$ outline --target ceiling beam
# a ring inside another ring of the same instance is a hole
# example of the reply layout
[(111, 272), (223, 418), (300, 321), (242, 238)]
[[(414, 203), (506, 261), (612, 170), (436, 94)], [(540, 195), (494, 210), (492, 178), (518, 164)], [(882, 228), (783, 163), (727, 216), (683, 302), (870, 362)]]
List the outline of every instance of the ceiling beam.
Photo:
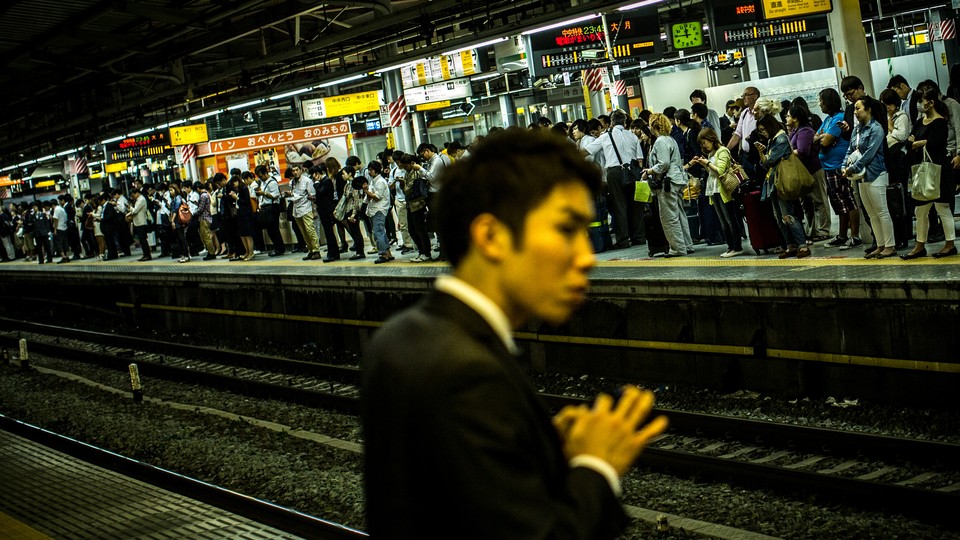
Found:
[(116, 1), (113, 8), (116, 12), (125, 13), (146, 19), (170, 24), (179, 26), (188, 25), (197, 21), (202, 17), (200, 15), (184, 9), (170, 9), (161, 7), (144, 5), (140, 3), (132, 1)]

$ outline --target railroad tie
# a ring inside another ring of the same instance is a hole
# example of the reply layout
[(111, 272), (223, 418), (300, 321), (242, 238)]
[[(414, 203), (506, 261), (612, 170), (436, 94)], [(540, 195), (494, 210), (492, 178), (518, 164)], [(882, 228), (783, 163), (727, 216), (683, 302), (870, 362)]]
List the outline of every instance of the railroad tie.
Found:
[(751, 463), (758, 464), (762, 464), (771, 462), (786, 456), (792, 455), (792, 452), (788, 451), (780, 451), (771, 454), (751, 461)]
[(906, 486), (918, 484), (929, 480), (934, 478), (940, 474), (936, 472), (926, 472), (918, 475), (912, 478), (897, 482), (894, 484), (899, 485)]
[(860, 464), (860, 462), (854, 460), (852, 461), (847, 461), (838, 465), (834, 467), (825, 469), (818, 471), (819, 473), (824, 474), (835, 474), (851, 468), (855, 466)]
[(856, 477), (857, 480), (870, 481), (876, 480), (892, 472), (899, 470), (897, 467), (890, 466), (886, 466), (878, 470)]
[(799, 469), (804, 468), (817, 463), (827, 458), (827, 456), (814, 456), (800, 462), (784, 466), (785, 469)]

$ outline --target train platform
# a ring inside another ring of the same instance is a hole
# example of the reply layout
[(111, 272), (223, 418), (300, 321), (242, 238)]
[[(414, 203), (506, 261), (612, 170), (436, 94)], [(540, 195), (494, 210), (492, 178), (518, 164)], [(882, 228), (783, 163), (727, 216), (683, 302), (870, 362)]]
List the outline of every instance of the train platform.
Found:
[[(719, 258), (727, 246), (696, 245), (694, 254), (675, 258), (651, 258), (645, 245), (598, 254), (586, 302), (567, 324), (557, 329), (533, 320), (514, 332), (533, 368), (651, 379), (666, 384), (683, 383), (723, 389), (747, 388), (803, 395), (936, 397), (960, 375), (960, 310), (960, 256), (903, 261), (898, 258), (864, 259), (863, 249), (842, 251), (814, 244), (811, 257), (781, 259), (775, 254)], [(295, 340), (362, 354), (374, 331), (393, 315), (417, 301), (450, 266), (441, 262), (412, 263), (412, 253), (385, 264), (374, 264), (375, 254), (356, 261), (305, 261), (299, 252), (272, 258), (262, 254), (247, 262), (159, 259), (138, 263), (139, 253), (113, 261), (78, 260), (64, 264), (0, 263), (0, 315), (10, 318), (58, 322), (104, 316), (97, 328), (129, 324), (141, 328), (245, 336), (262, 343)], [(928, 253), (941, 249), (944, 243), (930, 243)]]
[(183, 538), (206, 539), (240, 538), (249, 539), (295, 539), (299, 537), (178, 494), (151, 485), (77, 459), (15, 434), (0, 430), (0, 480), (4, 486), (0, 493), (0, 538), (31, 540), (95, 538), (100, 539), (172, 539)]

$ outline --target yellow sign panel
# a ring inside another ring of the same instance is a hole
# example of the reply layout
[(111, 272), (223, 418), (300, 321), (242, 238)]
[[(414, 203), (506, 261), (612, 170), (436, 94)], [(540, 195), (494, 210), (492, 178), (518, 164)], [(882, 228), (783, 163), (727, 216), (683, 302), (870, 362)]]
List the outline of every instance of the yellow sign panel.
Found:
[(762, 0), (764, 18), (768, 20), (797, 17), (823, 13), (828, 13), (832, 11), (832, 0)]
[(42, 181), (35, 184), (35, 188), (50, 187), (57, 185), (55, 180), (48, 180), (46, 181)]
[(416, 108), (417, 111), (423, 111), (443, 108), (451, 106), (451, 101), (447, 100), (448, 101), (442, 101), (417, 105)]
[(112, 163), (107, 163), (104, 168), (104, 173), (111, 173), (122, 172), (127, 170), (128, 166), (127, 162), (123, 161), (122, 162)]
[(469, 51), (462, 51), (460, 54), (461, 61), (463, 66), (463, 73), (466, 75), (470, 75), (476, 73), (476, 68), (473, 61), (473, 51), (467, 50)]
[(380, 106), (378, 90), (358, 93), (340, 95), (332, 97), (323, 98), (323, 102), (326, 118), (345, 116), (367, 112), (378, 111)]
[(207, 127), (205, 123), (191, 125), (172, 127), (170, 129), (170, 137), (169, 141), (172, 146), (178, 146), (194, 144), (209, 141)]

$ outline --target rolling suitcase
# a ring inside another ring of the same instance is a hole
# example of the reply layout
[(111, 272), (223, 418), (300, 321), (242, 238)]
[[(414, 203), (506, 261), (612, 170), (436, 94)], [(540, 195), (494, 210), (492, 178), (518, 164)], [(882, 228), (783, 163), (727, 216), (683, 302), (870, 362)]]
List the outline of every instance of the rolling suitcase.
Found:
[(784, 239), (774, 217), (771, 203), (767, 201), (761, 201), (761, 193), (758, 189), (744, 192), (743, 199), (744, 215), (746, 220), (748, 234), (751, 246), (758, 256), (762, 251), (765, 255), (772, 249), (784, 246)]
[(643, 223), (648, 250), (648, 256), (652, 257), (657, 254), (669, 252), (669, 244), (667, 240), (659, 218), (658, 201), (656, 197), (654, 201), (649, 205), (650, 211), (643, 215)]

